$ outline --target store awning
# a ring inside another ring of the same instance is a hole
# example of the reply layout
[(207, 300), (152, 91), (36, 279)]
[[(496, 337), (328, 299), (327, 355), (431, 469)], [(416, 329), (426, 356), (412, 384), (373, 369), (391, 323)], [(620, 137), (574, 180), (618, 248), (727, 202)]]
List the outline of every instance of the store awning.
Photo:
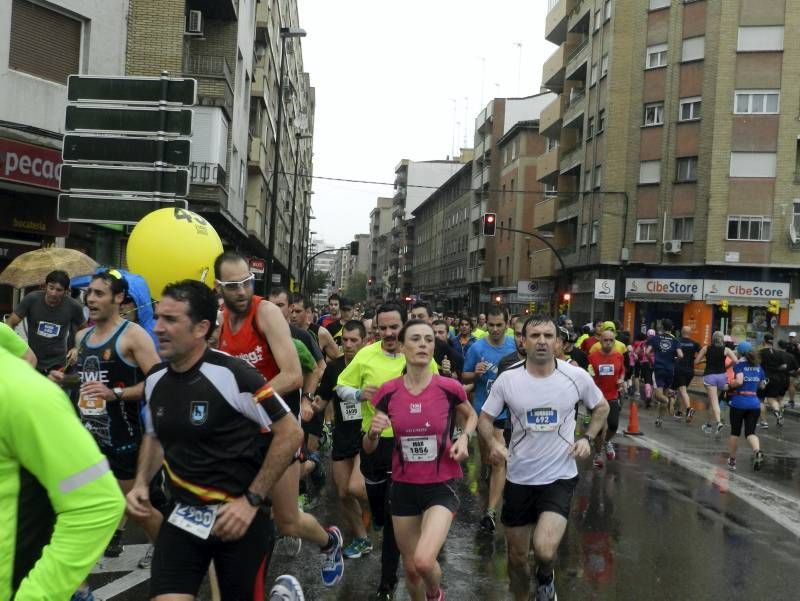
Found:
[(770, 300), (777, 300), (781, 307), (788, 307), (788, 299), (773, 299), (755, 298), (743, 296), (735, 296), (708, 294), (705, 301), (709, 304), (719, 305), (722, 300), (727, 300), (730, 306), (768, 307)]
[(664, 303), (679, 303), (683, 304), (692, 300), (694, 295), (688, 294), (661, 295), (637, 292), (628, 292), (626, 295), (626, 300), (643, 302)]

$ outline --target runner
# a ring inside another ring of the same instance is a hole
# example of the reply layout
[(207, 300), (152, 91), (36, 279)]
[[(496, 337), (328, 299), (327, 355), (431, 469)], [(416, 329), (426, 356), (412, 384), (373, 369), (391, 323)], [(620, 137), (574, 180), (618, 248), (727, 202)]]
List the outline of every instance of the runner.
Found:
[(334, 480), (343, 511), (344, 520), (354, 538), (343, 552), (345, 558), (354, 559), (371, 552), (373, 548), (362, 519), (362, 512), (360, 502), (368, 503), (364, 479), (360, 469), (361, 429), (362, 416), (361, 405), (358, 401), (342, 401), (335, 392), (337, 381), (342, 372), (364, 345), (366, 337), (366, 330), (360, 321), (350, 320), (343, 328), (342, 341), (344, 354), (329, 364), (325, 371), (314, 405), (314, 411), (321, 416), (329, 403), (334, 405), (334, 420), (331, 455)]
[(593, 346), (598, 343), (602, 334), (605, 322), (601, 319), (595, 319), (591, 333), (587, 334), (586, 338), (580, 341), (579, 347), (587, 356), (589, 355)]
[[(800, 366), (800, 344), (798, 344), (798, 340), (796, 332), (790, 331), (788, 335), (787, 347), (786, 351), (792, 354), (798, 366)], [(788, 407), (795, 408), (795, 399), (796, 393), (800, 379), (797, 374), (790, 378), (788, 393), (789, 394)]]
[[(468, 436), (475, 431), (477, 417), (467, 401), (463, 387), (453, 379), (432, 374), (430, 368), (435, 339), (432, 327), (427, 321), (411, 319), (397, 335), (406, 361), (406, 374), (381, 386), (371, 401), (377, 410), (363, 444), (367, 453), (375, 452), (382, 430), (391, 426), (395, 433), (395, 443), (392, 455), (392, 482), (390, 506), (398, 546), (403, 558), (407, 589), (413, 601), (444, 600), (445, 596), (440, 587), (442, 572), (437, 559), (459, 504), (452, 482), (463, 477), (460, 463), (468, 458)], [(456, 442), (452, 442), (457, 412), (465, 422), (463, 434)]]
[[(223, 320), (219, 337), (221, 350), (249, 361), (269, 382), (278, 395), (290, 395), (302, 386), (302, 375), (297, 352), (292, 341), (288, 324), (278, 307), (253, 293), (253, 277), (244, 258), (229, 250), (215, 259), (215, 268), (217, 291), (224, 301)], [(324, 529), (313, 516), (299, 511), (297, 501), (299, 493), (300, 465), (295, 461), (283, 472), (272, 499), (273, 516), (280, 535), (303, 539), (319, 545), (330, 558), (341, 552), (331, 533), (335, 528)], [(293, 415), (300, 416), (299, 398), (296, 403), (287, 403)], [(323, 566), (323, 582), (328, 585)], [(330, 547), (335, 542), (336, 548)]]
[(607, 460), (612, 461), (617, 457), (612, 440), (618, 429), (621, 408), (620, 395), (624, 387), (624, 380), (625, 372), (623, 356), (614, 348), (616, 342), (613, 330), (607, 329), (601, 335), (601, 348), (592, 352), (589, 356), (589, 372), (593, 377), (595, 383), (601, 391), (609, 406), (608, 418), (595, 442), (595, 453), (593, 461), (594, 467), (599, 469), (603, 467), (603, 460), (602, 455), (604, 450)]
[(16, 357), (20, 358), (29, 363), (32, 367), (36, 368), (37, 364), (37, 358), (26, 342), (9, 326), (0, 321), (0, 348), (3, 348)]
[[(599, 434), (608, 414), (608, 405), (587, 372), (555, 358), (556, 325), (548, 315), (533, 315), (524, 324), (526, 360), (506, 371), (495, 382), (479, 417), (478, 430), (494, 465), (508, 463), (501, 519), (504, 526), (508, 548), (508, 570), (512, 595), (516, 601), (528, 601), (530, 594), (530, 551), (532, 527), (534, 555), (536, 560), (537, 600), (556, 600), (553, 568), (558, 548), (566, 530), (572, 494), (579, 478), (575, 458), (589, 457), (595, 436)], [(592, 413), (592, 421), (585, 436), (574, 442), (575, 404), (581, 400)], [(508, 407), (512, 429), (509, 448), (495, 436), (494, 420)]]
[(767, 383), (762, 391), (764, 403), (762, 410), (762, 427), (768, 427), (765, 417), (768, 407), (776, 418), (777, 426), (782, 428), (784, 421), (782, 406), (782, 401), (788, 389), (789, 377), (787, 359), (783, 352), (774, 348), (774, 336), (770, 333), (765, 333), (763, 339), (763, 347), (760, 352), (760, 364), (765, 372)]
[[(0, 348), (0, 451), (0, 521), (3, 525), (0, 540), (0, 599), (69, 599), (101, 556), (123, 515), (124, 499), (105, 459), (90, 435), (75, 417), (75, 413), (62, 391), (9, 351)], [(82, 599), (94, 599), (89, 592)]]
[[(380, 340), (362, 349), (347, 366), (337, 380), (336, 394), (344, 402), (360, 401), (362, 413), (362, 433), (368, 432), (375, 413), (371, 401), (379, 387), (388, 381), (401, 376), (405, 366), (405, 356), (398, 352), (398, 335), (405, 320), (405, 310), (399, 304), (387, 303), (376, 309), (376, 319)], [(362, 448), (360, 459), (360, 468), (364, 477), (374, 526), (383, 528), (380, 583), (375, 597), (376, 601), (387, 601), (393, 598), (394, 590), (398, 580), (399, 552), (395, 540), (392, 519), (387, 519), (390, 515), (388, 492), (391, 481), (391, 460), (394, 437), (392, 428), (386, 428), (381, 433), (377, 451), (367, 455)], [(434, 374), (437, 369), (432, 359), (429, 367)]]
[[(435, 336), (434, 359), (438, 367), (441, 374), (445, 376), (459, 378), (463, 370), (463, 357), (443, 339), (439, 336)], [(421, 301), (414, 304), (411, 311), (410, 318), (424, 321), (432, 326), (436, 332), (432, 311), (427, 303)], [(440, 331), (446, 331), (446, 323), (438, 319)]]
[(458, 322), (458, 334), (450, 337), (449, 341), (452, 346), (465, 357), (470, 347), (477, 341), (476, 337), (472, 335), (472, 324), (470, 318), (463, 315)]
[(766, 385), (766, 376), (764, 370), (758, 363), (758, 356), (749, 342), (743, 341), (737, 345), (737, 352), (740, 358), (733, 368), (735, 376), (734, 381), (729, 385), (732, 390), (730, 401), (730, 413), (731, 433), (728, 443), (729, 451), (728, 466), (731, 471), (737, 470), (736, 454), (738, 445), (738, 439), (741, 434), (743, 423), (746, 438), (753, 452), (752, 464), (755, 471), (759, 471), (765, 458), (760, 448), (760, 443), (755, 431), (760, 413), (760, 403), (756, 391)]
[[(475, 382), (473, 405), (476, 412), (480, 411), (498, 375), (498, 365), (503, 357), (516, 351), (516, 346), (513, 340), (505, 335), (506, 327), (505, 311), (502, 307), (492, 306), (488, 311), (488, 335), (474, 344), (466, 354), (464, 365), (463, 381), (468, 384)], [(492, 465), (489, 459), (490, 447), (484, 444), (483, 440), (479, 438), (479, 447), (482, 465), (490, 469), (489, 482), (489, 493), (485, 512), (480, 521), (480, 527), (488, 532), (494, 532), (496, 525), (496, 511), (502, 496), (503, 486), (506, 477), (505, 466), (501, 464)], [(504, 442), (503, 433), (507, 416), (507, 412), (501, 412), (495, 423), (495, 439), (499, 442)]]
[(321, 326), (326, 328), (333, 323), (340, 319), (340, 298), (338, 294), (334, 293), (328, 297), (328, 303), (329, 313), (320, 317), (317, 323)]
[[(52, 370), (48, 376), (69, 391), (81, 421), (91, 434), (106, 457), (123, 493), (127, 494), (133, 486), (136, 473), (137, 456), (142, 439), (140, 404), (144, 397), (144, 374), (159, 362), (153, 340), (142, 327), (120, 317), (119, 306), (129, 292), (127, 282), (117, 270), (109, 270), (92, 275), (86, 294), (86, 302), (93, 325), (76, 335), (76, 365), (67, 369), (67, 376), (71, 373), (79, 376), (80, 388), (73, 388), (62, 370)], [(125, 521), (124, 517), (105, 552), (105, 557), (118, 557), (125, 550), (122, 543)], [(161, 523), (161, 514), (155, 512), (140, 524), (151, 541), (156, 539)]]
[[(127, 496), (130, 514), (145, 517), (152, 513), (148, 484), (163, 461), (174, 506), (156, 541), (149, 592), (155, 600), (175, 599), (179, 594), (194, 597), (213, 559), (223, 599), (264, 598), (264, 577), (274, 537), (268, 510), (270, 494), (292, 460), (303, 434), (288, 408), (256, 369), (241, 360), (210, 349), (206, 343), (214, 328), (217, 304), (213, 292), (201, 282), (186, 280), (166, 286), (158, 306), (155, 330), (164, 361), (151, 370), (146, 381), (146, 434), (140, 455), (135, 486)], [(258, 442), (261, 428), (270, 428), (271, 438), (266, 456)]]
[(681, 336), (678, 340), (679, 346), (682, 352), (682, 356), (676, 363), (674, 385), (677, 390), (681, 403), (685, 410), (686, 418), (686, 422), (690, 424), (696, 411), (691, 407), (691, 401), (687, 389), (694, 377), (695, 356), (700, 350), (700, 345), (691, 338), (692, 329), (688, 326), (681, 327)]
[(724, 336), (721, 331), (715, 331), (712, 335), (712, 343), (701, 348), (694, 361), (695, 366), (705, 361), (703, 382), (707, 392), (713, 422), (707, 422), (700, 427), (704, 433), (720, 436), (724, 426), (721, 419), (719, 399), (721, 394), (728, 390), (728, 379), (726, 371), (726, 357), (735, 363), (739, 360), (733, 351), (725, 347)]
[(658, 413), (655, 423), (656, 428), (662, 426), (665, 409), (670, 410), (672, 401), (675, 366), (677, 359), (681, 359), (683, 355), (678, 342), (671, 333), (673, 323), (668, 319), (662, 320), (663, 334), (650, 336), (647, 341), (645, 349), (645, 355), (653, 354), (654, 361), (655, 396), (658, 403)]
[(341, 337), (344, 324), (352, 319), (354, 313), (353, 304), (348, 298), (339, 297), (339, 311), (337, 319), (329, 322), (325, 327), (330, 333), (337, 347), (337, 356), (342, 355), (342, 348)]
[(29, 293), (23, 298), (6, 319), (6, 324), (13, 329), (24, 319), (26, 327), (28, 344), (37, 358), (37, 369), (46, 376), (51, 370), (65, 367), (68, 343), (72, 340), (73, 334), (86, 327), (86, 322), (81, 304), (68, 295), (70, 281), (67, 272), (56, 270), (49, 273), (45, 279), (45, 289)]
[(308, 332), (315, 340), (328, 359), (332, 361), (339, 356), (338, 348), (332, 337), (327, 329), (316, 324), (313, 319), (313, 306), (309, 300), (301, 293), (294, 293), (291, 300), (290, 315), (290, 323), (295, 326)]

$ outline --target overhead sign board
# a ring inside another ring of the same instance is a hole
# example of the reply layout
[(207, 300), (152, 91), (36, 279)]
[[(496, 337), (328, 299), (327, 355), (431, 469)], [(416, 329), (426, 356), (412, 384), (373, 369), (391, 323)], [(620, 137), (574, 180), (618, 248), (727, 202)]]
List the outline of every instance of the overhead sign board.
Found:
[(63, 152), (63, 160), (96, 163), (152, 164), (160, 161), (175, 165), (186, 166), (190, 165), (190, 156), (191, 142), (187, 139), (172, 139), (168, 140), (142, 137), (121, 137), (68, 134), (64, 137)]
[(112, 192), (151, 195), (155, 194), (164, 195), (187, 196), (189, 188), (189, 169), (142, 167), (80, 165), (72, 164), (63, 164), (61, 171), (61, 189), (65, 192)]
[(740, 297), (756, 299), (769, 300), (775, 299), (780, 300), (784, 300), (790, 298), (790, 284), (786, 283), (768, 282), (735, 281), (729, 280), (713, 280), (707, 279), (702, 281), (704, 282), (704, 291), (705, 295), (714, 295), (722, 298), (729, 297)]
[(518, 281), (518, 294), (519, 300), (534, 299), (547, 299), (552, 296), (554, 289), (554, 283), (552, 280), (540, 279), (522, 280)]
[(703, 279), (679, 279), (657, 278), (627, 278), (625, 285), (625, 290), (626, 298), (632, 294), (637, 295), (652, 295), (652, 296), (689, 298), (692, 300), (702, 300), (703, 290)]
[(192, 132), (192, 111), (188, 109), (141, 107), (114, 107), (83, 105), (68, 105), (66, 110), (65, 129), (68, 132), (117, 133), (136, 135), (160, 135), (175, 136), (182, 135), (189, 136)]
[(613, 301), (615, 298), (615, 280), (611, 279), (606, 279), (596, 278), (594, 281), (595, 285), (594, 290), (594, 298), (598, 300), (609, 300)]
[(150, 212), (163, 208), (187, 208), (187, 201), (183, 199), (175, 199), (171, 200), (159, 199), (155, 200), (146, 198), (129, 196), (105, 196), (60, 194), (58, 199), (57, 216), (60, 221), (95, 223), (135, 224)]
[(197, 85), (195, 79), (150, 77), (116, 77), (69, 75), (68, 80), (67, 100), (71, 102), (86, 102), (128, 104), (158, 104), (163, 99), (167, 104), (190, 106), (196, 104), (197, 94)]

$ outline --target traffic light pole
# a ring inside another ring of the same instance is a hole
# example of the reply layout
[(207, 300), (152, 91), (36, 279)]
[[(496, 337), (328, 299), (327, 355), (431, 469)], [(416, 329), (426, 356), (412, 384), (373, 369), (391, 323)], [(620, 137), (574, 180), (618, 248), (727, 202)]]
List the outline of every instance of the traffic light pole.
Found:
[(557, 258), (561, 266), (562, 271), (566, 273), (566, 266), (561, 256), (554, 246), (544, 237), (534, 232), (526, 231), (513, 228), (509, 228), (501, 226), (496, 226), (497, 230), (513, 232), (534, 237), (547, 245)]
[(336, 252), (344, 250), (350, 250), (351, 247), (349, 245), (344, 247), (338, 248), (326, 249), (318, 252), (308, 257), (304, 263), (303, 268), (301, 272), (301, 276), (300, 280), (301, 286), (305, 285), (306, 272), (312, 261), (318, 256), (325, 253), (332, 252)]

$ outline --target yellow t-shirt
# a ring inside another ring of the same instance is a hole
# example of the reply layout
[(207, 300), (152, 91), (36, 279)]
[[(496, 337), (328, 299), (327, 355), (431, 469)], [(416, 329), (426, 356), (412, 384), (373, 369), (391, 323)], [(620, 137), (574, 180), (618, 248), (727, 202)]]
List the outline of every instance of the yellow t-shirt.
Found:
[[(614, 340), (614, 350), (618, 352), (624, 356), (625, 352), (627, 352), (627, 348), (625, 344), (618, 340)], [(601, 350), (601, 343), (597, 341), (590, 349), (590, 353)]]
[(476, 328), (472, 333), (471, 335), (477, 339), (475, 340), (479, 340), (487, 336), (488, 336), (488, 331), (483, 330), (479, 328)]
[[(385, 383), (402, 375), (406, 362), (405, 357), (401, 352), (394, 355), (388, 355), (381, 349), (381, 341), (378, 341), (360, 350), (339, 376), (336, 386), (346, 386), (362, 390), (366, 387), (371, 386), (380, 387)], [(362, 401), (361, 405), (362, 413), (362, 432), (368, 432), (370, 426), (376, 410), (370, 401)], [(390, 427), (381, 433), (381, 437), (393, 438), (393, 431)], [(433, 358), (430, 364), (431, 373), (438, 374), (438, 368)]]

